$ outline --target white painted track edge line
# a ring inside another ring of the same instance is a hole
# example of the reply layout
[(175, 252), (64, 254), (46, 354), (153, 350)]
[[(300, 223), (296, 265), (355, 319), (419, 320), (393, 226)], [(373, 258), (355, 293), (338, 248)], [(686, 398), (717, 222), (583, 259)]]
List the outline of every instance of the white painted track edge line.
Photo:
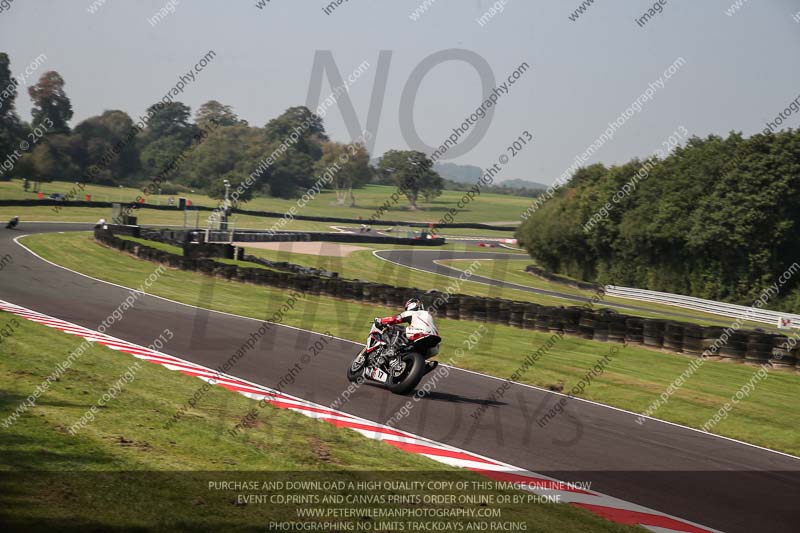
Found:
[[(376, 425), (375, 435), (380, 433), (379, 429), (386, 428), (402, 434), (411, 439), (430, 444), (432, 448), (456, 452), (482, 459), (494, 465), (506, 468), (524, 477), (541, 478), (559, 482), (560, 480), (525, 469), (475, 453), (442, 443), (401, 430), (346, 413), (279, 391), (234, 376), (224, 375), (235, 380), (251, 384), (257, 389), (263, 389), (267, 393), (274, 392), (281, 396), (295, 400), (299, 403), (309, 407), (318, 408), (335, 412), (340, 412), (357, 422), (364, 422), (368, 425)], [(595, 505), (606, 508), (644, 513), (653, 516), (661, 516), (691, 525), (710, 532), (723, 533), (718, 530), (685, 519), (612, 496), (594, 491), (586, 490), (586, 494), (600, 499)], [(81, 328), (89, 332), (95, 331), (46, 314), (34, 311), (45, 317)], [(446, 460), (439, 460), (435, 454), (421, 452), (414, 455), (421, 455), (440, 463), (448, 464)], [(308, 416), (299, 409), (290, 407), (286, 409)], [(129, 341), (110, 336), (112, 339), (125, 343)], [(129, 343), (138, 348), (145, 350), (150, 350), (140, 345)], [(28, 308), (6, 301), (5, 302), (23, 309)], [(174, 356), (186, 364), (190, 362)], [(473, 468), (480, 468), (479, 464)], [(532, 476), (525, 476), (525, 474), (532, 474)], [(647, 529), (649, 526), (641, 525)], [(617, 504), (616, 508), (611, 504)], [(671, 529), (667, 531), (677, 531)]]
[[(661, 419), (645, 415), (628, 410), (590, 400), (563, 394), (532, 385), (513, 381), (483, 373), (449, 365), (443, 365), (449, 368), (495, 380), (508, 381), (514, 385), (533, 389), (538, 391), (560, 396), (566, 396), (572, 399), (598, 406), (629, 414), (636, 418), (641, 417), (656, 422), (684, 429), (710, 437), (717, 438), (756, 449), (776, 454), (796, 460), (800, 460), (800, 456), (796, 456), (788, 453), (775, 450), (725, 436), (709, 432)], [(39, 259), (57, 267), (90, 279), (124, 289), (137, 291), (128, 287), (96, 278), (54, 263), (40, 256), (17, 240), (30, 235), (22, 235), (14, 239), (15, 243)], [(203, 308), (156, 295), (144, 293), (149, 296), (173, 303), (237, 318), (250, 320), (262, 323), (266, 321), (217, 310)], [(284, 324), (273, 323), (277, 326), (320, 335), (326, 335), (323, 333)], [(360, 346), (364, 343), (362, 343), (331, 335), (332, 338)]]

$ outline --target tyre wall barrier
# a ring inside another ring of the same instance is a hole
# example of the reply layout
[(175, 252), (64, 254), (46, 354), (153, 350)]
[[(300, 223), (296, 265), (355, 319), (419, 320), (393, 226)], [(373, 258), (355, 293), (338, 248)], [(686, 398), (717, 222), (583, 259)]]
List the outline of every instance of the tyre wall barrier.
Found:
[[(160, 229), (156, 230), (145, 228), (140, 228), (140, 236), (145, 239), (163, 243), (170, 244), (175, 246), (182, 247), (188, 242), (192, 241), (192, 233), (184, 230)], [(113, 233), (117, 233), (116, 226), (109, 225), (109, 227)]]
[[(183, 257), (192, 259), (209, 258), (219, 258), (234, 259), (235, 250), (233, 245), (227, 244), (199, 243), (186, 242), (183, 247)], [(240, 257), (236, 258), (241, 260), (241, 254), (242, 250), (238, 250)]]
[[(430, 292), (421, 296), (424, 303), (439, 316), (451, 319), (487, 322), (519, 328), (568, 334), (591, 340), (639, 344), (649, 347), (699, 357), (716, 342), (720, 350), (705, 354), (706, 357), (719, 358), (733, 362), (800, 370), (799, 346), (786, 336), (757, 331), (723, 329), (717, 326), (708, 326), (624, 315), (610, 309), (592, 309), (577, 306), (565, 307), (545, 306), (535, 303), (460, 294)], [(357, 301), (397, 309), (402, 307), (409, 294), (419, 293), (418, 289), (393, 286), (374, 282), (320, 276), (310, 272), (288, 272), (223, 264), (208, 258), (194, 258), (184, 257), (117, 237), (109, 230), (95, 229), (95, 239), (108, 246), (144, 259), (165, 264), (171, 267), (242, 282), (300, 291), (311, 294)]]
[(141, 237), (142, 235), (140, 226), (136, 225), (108, 225), (109, 230), (116, 234), (120, 234), (135, 237)]

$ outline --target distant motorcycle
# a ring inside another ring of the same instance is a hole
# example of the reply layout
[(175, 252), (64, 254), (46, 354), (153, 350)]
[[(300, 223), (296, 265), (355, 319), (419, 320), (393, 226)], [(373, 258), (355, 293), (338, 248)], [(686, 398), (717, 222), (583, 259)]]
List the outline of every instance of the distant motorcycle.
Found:
[(6, 229), (12, 229), (16, 227), (18, 225), (19, 221), (19, 217), (16, 216), (9, 220), (9, 221), (6, 226)]
[(441, 338), (437, 335), (427, 335), (411, 340), (403, 327), (395, 325), (387, 325), (382, 330), (373, 324), (365, 346), (354, 359), (347, 371), (348, 380), (355, 382), (362, 380), (380, 385), (397, 394), (404, 394), (414, 389), (425, 375), (439, 365), (436, 361), (426, 362), (426, 360), (438, 354)]

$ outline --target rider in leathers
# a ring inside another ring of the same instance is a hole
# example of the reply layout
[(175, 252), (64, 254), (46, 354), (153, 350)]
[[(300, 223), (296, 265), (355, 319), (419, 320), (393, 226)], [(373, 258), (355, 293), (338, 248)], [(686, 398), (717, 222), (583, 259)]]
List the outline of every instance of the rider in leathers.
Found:
[[(430, 337), (430, 345), (437, 345), (441, 340), (432, 315), (427, 311), (425, 311), (422, 302), (416, 298), (411, 298), (405, 304), (404, 311), (397, 315), (381, 318), (376, 318), (374, 322), (376, 327), (381, 330), (387, 325), (391, 325), (403, 323), (407, 323), (406, 330), (406, 335), (411, 343), (426, 337)], [(433, 363), (429, 362), (427, 365), (429, 370), (437, 366)]]

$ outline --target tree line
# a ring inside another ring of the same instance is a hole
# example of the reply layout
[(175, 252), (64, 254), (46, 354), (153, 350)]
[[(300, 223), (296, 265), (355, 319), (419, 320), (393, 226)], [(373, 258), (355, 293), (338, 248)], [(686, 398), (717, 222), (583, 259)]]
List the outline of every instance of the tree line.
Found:
[[(390, 150), (374, 166), (363, 143), (342, 143), (331, 140), (326, 133), (322, 119), (303, 106), (291, 107), (259, 128), (236, 116), (231, 106), (212, 100), (201, 105), (193, 115), (189, 106), (177, 101), (168, 103), (158, 102), (148, 108), (144, 125), (121, 110), (107, 110), (70, 127), (74, 109), (65, 90), (66, 82), (57, 71), (48, 71), (27, 91), (33, 103), (31, 122), (22, 121), (15, 110), (18, 82), (12, 76), (8, 54), (0, 52), (0, 157), (22, 151), (13, 168), (0, 174), (0, 180), (24, 178), (34, 182), (61, 181), (140, 187), (155, 180), (166, 195), (199, 188), (215, 199), (224, 197), (224, 179), (236, 188), (261, 167), (254, 184), (244, 189), (238, 202), (244, 202), (259, 194), (285, 198), (296, 198), (326, 175), (326, 188), (336, 189), (337, 204), (355, 205), (353, 190), (370, 183), (384, 183), (402, 186), (411, 208), (415, 210), (419, 197), (429, 201), (441, 194), (444, 181), (432, 168), (432, 161), (423, 153), (416, 151)], [(32, 130), (46, 133), (34, 143), (23, 143)], [(273, 152), (281, 155), (264, 168), (262, 161)]]
[[(549, 270), (582, 280), (657, 290), (749, 305), (767, 287), (772, 287), (800, 256), (800, 129), (743, 137), (740, 133), (702, 138), (693, 137), (663, 158), (634, 159), (624, 164), (607, 167), (599, 163), (578, 170), (557, 194), (538, 208), (517, 231), (517, 237), (534, 259)], [(779, 287), (780, 295), (766, 306), (775, 309), (800, 310), (800, 281), (791, 275)]]

